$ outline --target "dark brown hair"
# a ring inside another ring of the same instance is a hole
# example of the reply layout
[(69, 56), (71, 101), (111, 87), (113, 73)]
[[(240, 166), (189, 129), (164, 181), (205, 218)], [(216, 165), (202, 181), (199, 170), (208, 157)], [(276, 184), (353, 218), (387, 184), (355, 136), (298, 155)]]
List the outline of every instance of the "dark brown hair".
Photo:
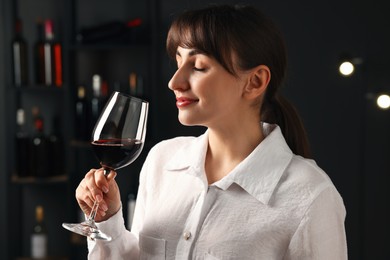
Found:
[[(271, 78), (261, 109), (261, 121), (278, 124), (281, 128), (286, 141), (293, 152), (304, 157), (311, 157), (308, 139), (302, 121), (293, 105), (280, 95), (279, 90), (285, 77), (287, 62), (287, 57), (285, 44), (280, 32), (273, 22), (257, 9), (250, 6), (214, 5), (203, 9), (186, 11), (172, 22), (167, 39), (167, 51), (169, 56), (175, 60), (177, 47), (193, 48), (216, 59), (231, 75), (237, 75), (236, 66), (241, 70), (248, 70), (260, 65), (267, 65), (271, 72)], [(233, 64), (233, 53), (237, 59), (237, 64)]]

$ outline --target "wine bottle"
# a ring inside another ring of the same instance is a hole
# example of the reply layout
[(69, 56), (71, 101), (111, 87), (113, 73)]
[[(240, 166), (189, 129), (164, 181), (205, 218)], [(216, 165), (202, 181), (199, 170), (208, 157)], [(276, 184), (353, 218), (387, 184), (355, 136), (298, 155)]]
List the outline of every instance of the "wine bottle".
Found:
[(44, 25), (45, 27), (45, 33), (44, 52), (44, 66), (45, 82), (43, 82), (47, 85), (52, 85), (53, 81), (52, 74), (53, 74), (52, 69), (53, 65), (52, 64), (53, 57), (52, 59), (52, 47), (51, 42), (53, 38), (51, 23), (51, 21), (47, 20), (46, 20)]
[(15, 23), (15, 34), (14, 38), (12, 42), (13, 66), (13, 79), (15, 86), (19, 86), (26, 85), (28, 81), (28, 74), (27, 51), (27, 44), (22, 34), (22, 21), (18, 18)]
[(130, 95), (138, 96), (139, 97), (143, 98), (144, 94), (143, 77), (134, 72), (131, 72), (129, 75), (129, 83)]
[(48, 154), (50, 165), (49, 175), (60, 175), (64, 173), (64, 163), (63, 165), (64, 160), (63, 141), (62, 136), (60, 132), (60, 125), (59, 118), (55, 117), (53, 120), (52, 132), (51, 133), (48, 137)]
[(101, 97), (101, 102), (103, 106), (104, 106), (104, 104), (108, 101), (109, 95), (108, 97), (109, 90), (109, 86), (107, 81), (105, 80), (103, 80), (101, 85), (101, 89), (100, 93)]
[(102, 109), (102, 102), (101, 95), (102, 81), (101, 76), (97, 74), (94, 74), (92, 80), (92, 91), (93, 93), (91, 101), (91, 123), (90, 121), (91, 128), (89, 132), (91, 132), (94, 126), (100, 115), (100, 113)]
[(35, 218), (36, 222), (33, 228), (31, 235), (31, 257), (35, 259), (36, 258), (43, 258), (47, 257), (47, 234), (45, 225), (44, 220), (44, 210), (42, 206), (37, 206), (35, 210)]
[(47, 177), (49, 173), (48, 142), (46, 137), (44, 134), (44, 121), (41, 115), (38, 107), (33, 107), (32, 112), (33, 115), (34, 131), (31, 142), (31, 172), (34, 177)]
[(51, 45), (52, 67), (52, 84), (53, 84), (57, 87), (61, 87), (63, 83), (62, 60), (62, 46), (60, 42), (55, 39), (55, 37), (53, 29), (53, 21), (51, 20), (46, 20), (45, 25), (46, 38), (47, 42)]
[(76, 108), (75, 124), (76, 134), (76, 138), (80, 140), (88, 140), (89, 138), (90, 130), (88, 124), (88, 103), (86, 97), (86, 91), (84, 86), (79, 86), (78, 89), (77, 93)]
[[(53, 21), (49, 19), (44, 22), (45, 36), (44, 40), (39, 40), (37, 44), (36, 50), (37, 54), (37, 67), (38, 71), (37, 76), (38, 82), (36, 83), (45, 85), (50, 86), (54, 85), (61, 88), (63, 82), (62, 73), (62, 47), (60, 43), (54, 40), (53, 25)], [(38, 34), (41, 34), (42, 26), (41, 22), (38, 25)]]
[(25, 114), (24, 109), (21, 108), (17, 110), (16, 123), (17, 121), (16, 144), (16, 156), (15, 160), (16, 166), (16, 172), (19, 177), (26, 177), (30, 175), (29, 169), (30, 162), (29, 158), (30, 152), (29, 154), (30, 141), (29, 137), (24, 128), (25, 126)]
[(36, 83), (42, 85), (44, 85), (46, 81), (45, 78), (45, 62), (44, 41), (44, 36), (43, 23), (41, 19), (39, 18), (36, 23), (37, 29), (37, 41), (34, 48), (34, 52), (35, 56), (34, 57), (35, 61), (36, 75)]
[(137, 93), (137, 74), (135, 72), (131, 72), (129, 76), (129, 80), (130, 94), (131, 95), (135, 96)]

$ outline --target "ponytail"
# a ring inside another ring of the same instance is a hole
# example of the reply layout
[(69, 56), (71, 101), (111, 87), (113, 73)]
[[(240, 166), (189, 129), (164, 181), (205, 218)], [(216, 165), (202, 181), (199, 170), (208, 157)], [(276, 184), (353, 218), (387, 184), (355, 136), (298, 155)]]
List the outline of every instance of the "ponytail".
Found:
[(282, 95), (276, 94), (270, 101), (267, 95), (264, 101), (262, 109), (262, 114), (261, 119), (265, 122), (279, 125), (286, 141), (293, 153), (299, 155), (306, 158), (310, 158), (312, 157), (309, 143), (306, 131), (304, 127), (303, 122), (298, 113), (296, 109), (288, 100), (281, 96)]

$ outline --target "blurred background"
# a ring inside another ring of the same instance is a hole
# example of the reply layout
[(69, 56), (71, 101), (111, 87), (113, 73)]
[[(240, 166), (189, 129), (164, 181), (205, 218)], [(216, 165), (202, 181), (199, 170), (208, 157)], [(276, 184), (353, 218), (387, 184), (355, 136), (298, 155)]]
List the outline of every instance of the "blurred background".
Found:
[[(141, 1), (117, 0), (0, 0), (0, 225), (0, 259), (28, 259), (43, 253), (38, 241), (47, 240), (46, 254), (49, 259), (86, 259), (86, 240), (61, 228), (61, 222), (75, 222), (80, 220), (80, 214), (74, 196), (75, 188), (88, 170), (99, 165), (91, 150), (88, 140), (97, 114), (112, 91), (118, 90), (147, 99), (150, 103), (150, 118), (145, 149), (135, 163), (119, 172), (117, 179), (120, 186), (126, 226), (130, 224), (133, 201), (137, 191), (139, 170), (149, 149), (161, 140), (179, 135), (199, 135), (205, 129), (184, 127), (178, 123), (174, 96), (166, 86), (175, 69), (165, 52), (165, 40), (168, 27), (174, 15), (186, 9), (206, 6), (210, 1), (149, 0)], [(385, 1), (363, 1), (331, 0), (322, 2), (308, 1), (243, 1), (213, 1), (213, 3), (231, 3), (252, 4), (258, 7), (274, 20), (285, 36), (289, 55), (289, 69), (283, 92), (297, 107), (306, 125), (315, 160), (328, 174), (343, 197), (347, 212), (346, 225), (349, 259), (389, 259), (388, 249), (390, 228), (388, 219), (390, 191), (388, 187), (390, 172), (390, 110), (386, 109), (390, 90), (390, 43), (388, 7)]]

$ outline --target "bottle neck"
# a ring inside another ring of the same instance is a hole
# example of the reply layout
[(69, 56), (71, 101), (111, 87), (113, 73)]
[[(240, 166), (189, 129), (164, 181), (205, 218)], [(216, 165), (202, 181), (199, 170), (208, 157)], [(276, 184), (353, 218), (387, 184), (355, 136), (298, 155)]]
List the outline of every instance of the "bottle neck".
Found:
[(42, 206), (38, 206), (37, 208), (36, 206), (36, 213), (35, 211), (36, 218), (36, 222), (38, 223), (42, 223), (44, 219), (44, 211)]
[(36, 132), (41, 133), (43, 132), (44, 126), (44, 121), (40, 113), (40, 109), (38, 107), (34, 107), (32, 108), (33, 122), (33, 127)]
[(20, 130), (21, 129), (24, 127), (25, 123), (25, 114), (23, 109), (18, 109), (17, 111), (16, 120), (17, 126)]
[(101, 95), (101, 87), (102, 83), (101, 76), (99, 75), (94, 75), (93, 78), (92, 82), (93, 96), (97, 98), (99, 98)]
[(36, 41), (40, 42), (43, 42), (45, 36), (44, 34), (43, 21), (39, 19), (38, 19), (36, 23), (37, 34), (38, 40)]
[(54, 39), (53, 28), (53, 24), (52, 20), (46, 20), (45, 23), (45, 36), (46, 40), (51, 41)]
[(44, 132), (43, 131), (43, 122), (42, 118), (38, 118), (40, 117), (36, 118), (35, 117), (34, 124), (35, 130), (40, 133)]
[(78, 91), (77, 96), (79, 100), (81, 100), (85, 99), (85, 88), (82, 86), (81, 85), (78, 89)]
[(15, 38), (21, 38), (22, 36), (22, 23), (20, 19), (17, 19), (15, 23)]

